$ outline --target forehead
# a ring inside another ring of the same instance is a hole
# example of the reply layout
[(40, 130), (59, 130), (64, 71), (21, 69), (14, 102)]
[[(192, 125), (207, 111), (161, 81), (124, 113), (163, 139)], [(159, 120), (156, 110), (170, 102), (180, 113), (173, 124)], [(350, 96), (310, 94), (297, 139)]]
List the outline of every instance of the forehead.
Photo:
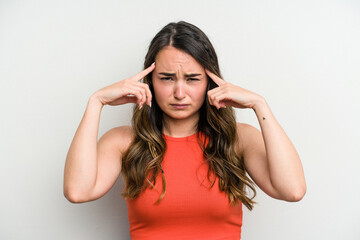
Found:
[(171, 72), (182, 71), (204, 71), (204, 68), (189, 54), (181, 50), (175, 48), (171, 46), (167, 46), (162, 49), (157, 55), (155, 59), (156, 65), (155, 71), (156, 70), (167, 71)]

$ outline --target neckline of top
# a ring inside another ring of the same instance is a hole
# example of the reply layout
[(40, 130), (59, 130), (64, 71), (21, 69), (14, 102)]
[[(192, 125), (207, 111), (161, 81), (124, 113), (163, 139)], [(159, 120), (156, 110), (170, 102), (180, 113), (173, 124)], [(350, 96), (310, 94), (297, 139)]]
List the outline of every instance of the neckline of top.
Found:
[(165, 139), (167, 140), (180, 142), (181, 141), (185, 141), (192, 140), (197, 138), (198, 133), (195, 133), (191, 135), (183, 137), (172, 137), (167, 135), (163, 133), (164, 134), (162, 134)]

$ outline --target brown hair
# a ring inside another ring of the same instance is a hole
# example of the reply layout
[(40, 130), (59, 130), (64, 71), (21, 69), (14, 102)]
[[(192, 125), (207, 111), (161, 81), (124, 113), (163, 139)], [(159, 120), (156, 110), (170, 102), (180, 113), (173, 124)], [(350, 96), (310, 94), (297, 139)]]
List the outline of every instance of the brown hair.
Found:
[[(205, 141), (198, 140), (203, 150), (204, 157), (209, 166), (207, 177), (210, 182), (210, 170), (219, 178), (219, 187), (221, 191), (225, 191), (229, 199), (230, 203), (234, 205), (240, 201), (250, 210), (252, 210), (256, 193), (252, 180), (247, 177), (243, 158), (236, 151), (235, 147), (238, 143), (235, 115), (232, 107), (217, 109), (210, 105), (206, 94), (204, 103), (199, 111), (200, 115), (197, 130), (205, 135)], [(162, 200), (166, 191), (166, 180), (161, 165), (166, 148), (166, 143), (162, 135), (163, 122), (162, 117), (163, 113), (153, 96), (151, 108), (146, 106), (141, 109), (134, 107), (132, 123), (135, 134), (133, 142), (122, 158), (122, 172), (125, 182), (125, 186), (122, 196), (131, 199), (135, 198), (150, 185), (154, 188), (156, 175), (162, 171), (163, 191), (156, 204)], [(144, 63), (144, 69), (152, 64), (160, 50), (166, 46), (172, 46), (189, 54), (206, 69), (221, 77), (217, 56), (215, 51), (207, 36), (198, 27), (183, 21), (175, 23), (169, 23), (152, 39)], [(150, 74), (144, 78), (144, 82), (149, 84), (151, 91), (154, 97), (154, 90), (152, 86), (152, 76)], [(208, 90), (217, 86), (208, 76)], [(252, 198), (247, 197), (246, 186), (254, 192)], [(151, 172), (151, 178), (147, 178)], [(212, 188), (215, 178), (211, 185)]]

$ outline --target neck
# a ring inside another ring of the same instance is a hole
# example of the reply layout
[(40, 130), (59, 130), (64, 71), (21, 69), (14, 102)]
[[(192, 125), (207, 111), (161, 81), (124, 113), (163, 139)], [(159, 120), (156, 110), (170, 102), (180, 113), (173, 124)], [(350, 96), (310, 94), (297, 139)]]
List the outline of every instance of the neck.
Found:
[(199, 115), (195, 115), (194, 117), (187, 119), (174, 119), (169, 117), (164, 114), (163, 119), (163, 133), (168, 136), (175, 137), (184, 137), (192, 135), (196, 133), (197, 131), (197, 127), (199, 119)]

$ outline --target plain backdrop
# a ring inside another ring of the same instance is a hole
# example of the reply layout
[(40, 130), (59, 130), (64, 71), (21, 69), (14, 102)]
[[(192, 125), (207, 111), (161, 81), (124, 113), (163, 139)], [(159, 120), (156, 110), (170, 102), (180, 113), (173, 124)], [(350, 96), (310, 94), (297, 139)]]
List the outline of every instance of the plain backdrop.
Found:
[[(299, 152), (304, 167), (308, 191), (301, 202), (291, 203), (272, 199), (258, 189), (257, 204), (251, 213), (244, 207), (242, 239), (259, 239), (278, 240), (301, 239), (353, 240), (360, 239), (360, 197), (359, 160), (360, 46), (360, 2), (355, 0), (251, 1), (196, 1), (192, 0), (172, 1), (128, 1), (110, 0), (104, 1), (74, 0), (51, 1), (43, 0), (32, 1), (0, 0), (0, 148), (1, 152), (0, 179), (0, 239), (87, 239), (130, 239), (126, 203), (120, 194), (124, 185), (120, 179), (104, 197), (96, 201), (82, 204), (72, 204), (63, 197), (63, 171), (67, 152), (91, 94), (101, 88), (131, 76), (142, 70), (144, 58), (151, 40), (158, 31), (169, 22), (184, 20), (196, 25), (208, 35), (217, 52), (222, 73), (225, 80), (262, 95)], [(132, 104), (114, 107), (105, 106), (102, 111), (99, 135), (114, 127), (130, 123)], [(236, 109), (237, 120), (260, 127), (253, 111)]]

